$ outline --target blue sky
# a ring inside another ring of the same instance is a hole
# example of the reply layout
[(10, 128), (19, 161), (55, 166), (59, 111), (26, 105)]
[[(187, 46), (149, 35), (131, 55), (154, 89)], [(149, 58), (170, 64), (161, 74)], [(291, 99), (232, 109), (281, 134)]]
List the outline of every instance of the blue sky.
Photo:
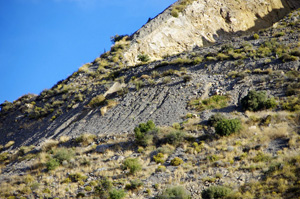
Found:
[(132, 34), (147, 22), (149, 17), (153, 18), (177, 0), (63, 0), (0, 0), (0, 104), (6, 100), (12, 102), (23, 95), (29, 93), (39, 94), (42, 90), (51, 88), (56, 83), (61, 80), (66, 78), (79, 68), (82, 64), (90, 62), (104, 52), (104, 49), (109, 50), (111, 46), (110, 37), (117, 34)]

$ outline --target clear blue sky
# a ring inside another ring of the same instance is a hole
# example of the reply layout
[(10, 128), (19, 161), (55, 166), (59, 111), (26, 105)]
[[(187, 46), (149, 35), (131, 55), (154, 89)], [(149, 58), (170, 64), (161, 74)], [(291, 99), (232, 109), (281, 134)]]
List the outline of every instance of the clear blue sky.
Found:
[(116, 34), (132, 34), (147, 22), (149, 17), (153, 18), (177, 0), (62, 0), (0, 0), (0, 104), (6, 100), (12, 102), (21, 96), (28, 93), (39, 94), (43, 89), (50, 88), (59, 81), (66, 78), (79, 68), (82, 64), (90, 62), (104, 52), (104, 49), (109, 50), (111, 46), (110, 37)]

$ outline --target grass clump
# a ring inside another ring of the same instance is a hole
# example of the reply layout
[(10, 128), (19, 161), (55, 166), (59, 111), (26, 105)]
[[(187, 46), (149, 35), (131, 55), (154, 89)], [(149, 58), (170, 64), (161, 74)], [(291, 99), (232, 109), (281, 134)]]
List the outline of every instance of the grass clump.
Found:
[(60, 149), (56, 151), (55, 155), (53, 157), (57, 160), (58, 160), (59, 163), (62, 163), (64, 161), (71, 161), (69, 160), (73, 158), (75, 154), (73, 150), (72, 149), (60, 148)]
[(93, 143), (96, 137), (96, 135), (88, 134), (83, 134), (75, 138), (75, 142), (78, 144), (80, 144), (84, 146), (86, 146), (92, 143), (92, 141)]
[(197, 110), (197, 111), (201, 111), (209, 109), (216, 109), (225, 108), (227, 105), (227, 101), (228, 103), (229, 97), (227, 96), (219, 95), (215, 95), (207, 99), (203, 100), (199, 99), (195, 99), (190, 101), (189, 104), (190, 107)]
[(140, 61), (144, 63), (145, 62), (149, 62), (150, 60), (150, 59), (149, 55), (145, 54), (139, 54), (138, 57), (138, 61)]
[(162, 194), (157, 197), (159, 199), (191, 199), (191, 195), (184, 187), (180, 186), (175, 186), (177, 187), (171, 187), (164, 190)]
[(60, 163), (57, 159), (53, 158), (49, 159), (50, 160), (46, 163), (46, 167), (48, 171), (53, 170), (55, 170), (60, 164)]
[(171, 165), (174, 166), (178, 166), (182, 164), (183, 162), (183, 160), (181, 158), (177, 157), (175, 157), (175, 158), (171, 160)]
[(130, 190), (135, 190), (143, 186), (143, 183), (138, 179), (139, 180), (134, 180), (130, 181), (130, 184), (127, 184), (125, 187), (125, 189)]
[(209, 199), (222, 199), (227, 197), (232, 190), (230, 188), (223, 186), (212, 186), (202, 191), (201, 196), (202, 194), (202, 198)]
[(251, 90), (243, 99), (242, 97), (241, 103), (244, 110), (257, 111), (267, 109), (271, 109), (276, 107), (277, 105), (277, 103), (274, 98), (267, 98), (267, 96), (265, 92), (256, 92), (255, 90)]
[(92, 108), (95, 108), (99, 106), (104, 104), (106, 99), (105, 98), (103, 95), (99, 95), (93, 98), (92, 99), (89, 103), (88, 106)]
[(112, 190), (113, 186), (112, 182), (107, 178), (105, 176), (103, 179), (99, 181), (99, 185), (95, 187), (95, 195), (99, 195), (101, 199), (102, 198), (108, 198), (109, 196), (109, 192)]
[(182, 131), (174, 131), (166, 135), (166, 139), (165, 137), (167, 143), (172, 145), (176, 146), (184, 141), (185, 137), (185, 133)]
[(238, 132), (240, 129), (241, 131), (241, 121), (238, 119), (225, 119), (227, 118), (223, 119), (218, 122), (217, 123), (215, 129), (217, 134), (221, 136), (228, 136), (233, 133)]
[(253, 36), (254, 39), (257, 40), (259, 39), (259, 35), (255, 33)]
[(87, 176), (84, 175), (80, 173), (71, 173), (73, 174), (69, 174), (69, 178), (72, 182), (76, 182), (83, 181), (87, 179)]
[(109, 199), (121, 199), (125, 197), (126, 195), (125, 191), (123, 189), (117, 190), (118, 189), (114, 189), (110, 191), (109, 194)]
[(158, 153), (158, 154), (153, 156), (153, 160), (157, 163), (161, 163), (162, 165), (165, 161), (164, 158), (164, 154), (162, 153)]
[(135, 174), (140, 171), (141, 171), (142, 167), (142, 166), (138, 159), (136, 158), (127, 158), (123, 163), (122, 167), (123, 167), (124, 170), (129, 169), (129, 174)]

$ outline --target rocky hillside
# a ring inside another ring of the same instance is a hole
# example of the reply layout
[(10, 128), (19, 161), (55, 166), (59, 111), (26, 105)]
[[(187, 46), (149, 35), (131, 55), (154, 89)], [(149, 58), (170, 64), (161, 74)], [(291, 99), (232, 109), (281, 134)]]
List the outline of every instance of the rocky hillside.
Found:
[[(130, 37), (126, 36), (115, 37), (115, 44), (110, 51), (102, 55), (91, 63), (84, 65), (76, 72), (65, 80), (57, 83), (53, 88), (43, 91), (39, 96), (31, 95), (24, 96), (12, 103), (6, 102), (2, 104), (0, 125), (1, 135), (0, 144), (4, 144), (10, 141), (14, 141), (16, 146), (22, 145), (37, 144), (48, 138), (57, 138), (63, 135), (76, 136), (85, 133), (97, 134), (130, 132), (140, 123), (151, 119), (159, 125), (170, 125), (175, 122), (182, 122), (183, 116), (192, 111), (186, 106), (191, 98), (200, 97), (205, 93), (205, 97), (212, 94), (218, 89), (231, 94), (231, 104), (237, 105), (239, 100), (247, 91), (258, 86), (247, 81), (239, 86), (247, 88), (245, 89), (235, 86), (236, 79), (224, 79), (230, 71), (242, 70), (232, 66), (243, 64), (243, 70), (249, 70), (268, 68), (275, 70), (283, 68), (290, 70), (290, 63), (281, 63), (281, 57), (283, 53), (277, 54), (273, 52), (261, 59), (260, 54), (261, 45), (273, 38), (277, 42), (270, 48), (275, 51), (278, 45), (286, 45), (299, 35), (297, 31), (284, 33), (279, 41), (270, 33), (261, 33), (260, 38), (256, 40), (251, 36), (241, 37), (233, 37), (232, 41), (224, 40), (211, 47), (196, 47), (184, 40), (180, 42), (179, 39), (187, 39), (192, 38), (193, 42), (202, 42), (201, 38), (181, 36), (176, 39), (176, 43), (183, 43), (192, 50), (178, 55), (164, 56), (164, 60), (149, 62), (153, 54), (143, 48), (138, 51), (145, 54), (132, 53), (141, 61), (135, 65), (126, 65), (127, 55), (134, 48), (137, 38), (147, 39), (139, 44), (151, 44), (148, 40), (154, 32), (164, 33), (169, 32), (158, 28), (165, 21), (165, 28), (174, 28), (174, 34), (179, 33), (176, 27), (169, 26), (167, 19), (163, 21), (164, 16), (171, 20), (179, 20), (198, 24), (188, 20), (193, 12), (192, 7), (202, 5), (203, 1), (179, 1), (152, 20)], [(256, 1), (247, 2), (247, 8), (251, 6), (253, 11), (266, 10), (260, 16), (272, 15), (272, 20), (265, 24), (267, 26), (294, 7), (299, 5), (299, 1), (274, 1), (260, 5), (259, 9), (255, 9)], [(229, 51), (224, 48), (226, 42), (233, 49), (244, 49), (241, 55), (235, 53), (228, 55)], [(97, 103), (93, 106), (92, 99), (98, 96), (103, 97), (103, 103)], [(161, 46), (156, 52), (162, 51), (167, 52), (166, 47), (173, 42), (169, 41)], [(203, 26), (211, 27), (205, 20), (209, 18), (198, 17)], [(236, 32), (239, 28), (233, 28), (232, 23), (230, 29), (227, 22), (227, 28), (220, 25), (219, 29), (227, 30), (232, 29)], [(286, 26), (271, 30), (280, 32), (281, 28), (285, 31), (294, 27)], [(170, 13), (173, 9), (180, 11), (177, 18)], [(189, 75), (192, 81), (186, 83), (183, 78)], [(105, 92), (111, 88), (116, 91), (104, 96)], [(239, 24), (252, 24), (239, 18)], [(182, 48), (178, 50), (172, 49), (173, 53), (188, 50)], [(267, 64), (261, 64), (263, 59), (272, 60)], [(113, 86), (117, 82), (122, 83), (123, 87)], [(221, 53), (226, 55), (223, 59), (216, 56)], [(234, 16), (234, 12), (228, 8), (230, 16)], [(236, 2), (223, 4), (229, 6), (233, 4), (237, 6)], [(206, 1), (208, 5), (217, 3), (210, 1)], [(179, 27), (182, 32), (189, 29)], [(253, 27), (254, 23), (247, 28), (240, 29), (244, 30)], [(153, 34), (153, 41), (158, 37)], [(247, 78), (253, 81), (252, 76)], [(206, 13), (208, 9), (201, 10)], [(218, 19), (219, 13), (214, 19)], [(276, 13), (275, 17), (270, 13)], [(212, 9), (217, 6), (211, 5)], [(212, 38), (207, 40), (213, 42)], [(293, 50), (294, 45), (289, 49)], [(268, 5), (265, 9), (263, 5)], [(161, 57), (164, 53), (159, 53)], [(222, 1), (218, 1), (220, 5)]]
[[(141, 29), (131, 36), (116, 36), (114, 45), (111, 50), (85, 65), (65, 80), (59, 82), (49, 90), (45, 90), (39, 95), (26, 95), (14, 101), (1, 104), (0, 119), (0, 168), (0, 198), (72, 198), (76, 197), (97, 198), (171, 198), (177, 196), (181, 198), (217, 198), (218, 193), (229, 198), (299, 198), (299, 159), (300, 140), (299, 131), (299, 105), (300, 11), (288, 11), (300, 6), (298, 1), (275, 1), (243, 1), (179, 1), (150, 21)], [(184, 43), (187, 47), (173, 46), (174, 39), (162, 44), (154, 51), (173, 52), (155, 56), (150, 48), (142, 44), (150, 44), (148, 35), (153, 34), (153, 39), (159, 37), (159, 30), (164, 33), (173, 26), (175, 35), (180, 33), (178, 27), (169, 25), (172, 21), (176, 24), (182, 22), (198, 24), (189, 20), (193, 13), (200, 11), (204, 13), (219, 13), (210, 19), (219, 20), (219, 28), (210, 26), (205, 21), (210, 17), (198, 18), (204, 26), (211, 27), (212, 35), (220, 29), (225, 30), (216, 37), (194, 37), (178, 36), (177, 43)], [(237, 17), (244, 17), (249, 21), (240, 21), (234, 27), (233, 23)], [(245, 15), (235, 13), (238, 8), (250, 11)], [(160, 29), (162, 19), (165, 19), (166, 30)], [(223, 15), (230, 21), (225, 23), (218, 19)], [(193, 45), (184, 39), (190, 38), (199, 44)], [(215, 11), (226, 10), (223, 5), (227, 5), (227, 15)], [(213, 9), (199, 9), (204, 3)], [(202, 46), (204, 39), (212, 43)], [(273, 24), (278, 19), (285, 15), (283, 19)], [(136, 58), (128, 62), (131, 55)], [(244, 34), (231, 34), (240, 31)]]

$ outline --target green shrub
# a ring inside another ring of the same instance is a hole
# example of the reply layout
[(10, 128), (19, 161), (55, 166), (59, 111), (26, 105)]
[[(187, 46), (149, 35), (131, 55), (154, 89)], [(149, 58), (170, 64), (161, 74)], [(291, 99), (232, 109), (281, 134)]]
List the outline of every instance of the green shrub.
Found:
[(88, 106), (94, 108), (98, 107), (99, 106), (104, 104), (105, 102), (105, 97), (103, 95), (99, 95), (93, 98), (92, 99), (89, 103)]
[(53, 157), (57, 160), (58, 160), (59, 163), (61, 163), (65, 160), (68, 161), (73, 158), (75, 154), (73, 150), (72, 149), (60, 148), (60, 149), (56, 151), (54, 156)]
[(225, 116), (219, 113), (218, 113), (216, 114), (215, 114), (211, 116), (210, 117), (208, 120), (208, 125), (215, 127), (216, 127), (217, 123), (222, 120), (225, 119)]
[(217, 134), (221, 136), (227, 136), (233, 133), (238, 132), (241, 128), (241, 121), (238, 119), (222, 119), (222, 120), (218, 122), (215, 128)]
[(87, 179), (87, 176), (84, 175), (80, 173), (72, 173), (74, 174), (69, 174), (69, 179), (73, 182), (83, 181)]
[(143, 54), (139, 54), (138, 56), (138, 60), (142, 62), (146, 62), (150, 61), (150, 59), (149, 55)]
[(168, 188), (165, 190), (164, 190), (162, 194), (157, 197), (159, 199), (191, 199), (191, 195), (190, 194), (184, 187), (180, 186), (175, 186), (177, 187), (172, 187)]
[(121, 199), (125, 197), (126, 195), (125, 191), (123, 189), (119, 190), (114, 189), (110, 191), (109, 194), (109, 199)]
[(109, 191), (113, 188), (113, 184), (112, 183), (109, 179), (105, 177), (104, 179), (100, 180), (99, 185), (95, 187), (95, 191), (96, 195), (99, 195), (101, 199), (102, 198), (108, 198), (109, 196)]
[(171, 165), (174, 166), (178, 166), (182, 164), (183, 162), (183, 160), (181, 158), (177, 157), (175, 157), (175, 158), (171, 160)]
[(203, 199), (222, 199), (226, 197), (231, 191), (231, 189), (227, 187), (221, 186), (212, 186), (208, 188), (204, 190), (203, 190), (201, 194)]
[(177, 18), (179, 15), (178, 11), (176, 9), (172, 9), (171, 14), (172, 16)]
[(251, 90), (243, 99), (242, 97), (241, 103), (244, 110), (257, 111), (265, 109), (275, 108), (277, 105), (277, 103), (274, 98), (271, 98), (267, 99), (266, 93), (262, 91), (263, 92), (257, 92), (253, 90)]
[(55, 170), (60, 164), (58, 160), (53, 158), (51, 158), (46, 164), (46, 165), (48, 171), (53, 170)]
[(134, 174), (138, 172), (139, 171), (141, 171), (142, 167), (142, 166), (138, 159), (136, 158), (128, 158), (123, 162), (123, 166), (122, 166), (124, 170), (129, 169), (129, 173), (132, 174)]
[(87, 186), (83, 189), (86, 191), (91, 191), (92, 189), (92, 187), (88, 186)]
[(185, 133), (181, 131), (174, 131), (166, 135), (166, 139), (165, 137), (167, 143), (175, 146), (179, 144), (184, 141), (185, 135)]
[(143, 183), (139, 180), (132, 180), (129, 185), (128, 183), (125, 187), (125, 189), (129, 190), (133, 190), (137, 189), (142, 186), (143, 186)]
[(253, 37), (255, 40), (259, 39), (259, 35), (255, 33), (253, 36)]
[(151, 135), (151, 131), (152, 131), (156, 130), (155, 123), (154, 125), (153, 121), (149, 120), (147, 123), (143, 123), (139, 124), (139, 126), (134, 129), (136, 143), (139, 145), (143, 146), (147, 146), (147, 145), (151, 144), (153, 136)]
[(164, 154), (162, 153), (158, 153), (158, 154), (153, 156), (153, 160), (157, 163), (161, 163), (162, 165), (165, 161), (164, 158)]

